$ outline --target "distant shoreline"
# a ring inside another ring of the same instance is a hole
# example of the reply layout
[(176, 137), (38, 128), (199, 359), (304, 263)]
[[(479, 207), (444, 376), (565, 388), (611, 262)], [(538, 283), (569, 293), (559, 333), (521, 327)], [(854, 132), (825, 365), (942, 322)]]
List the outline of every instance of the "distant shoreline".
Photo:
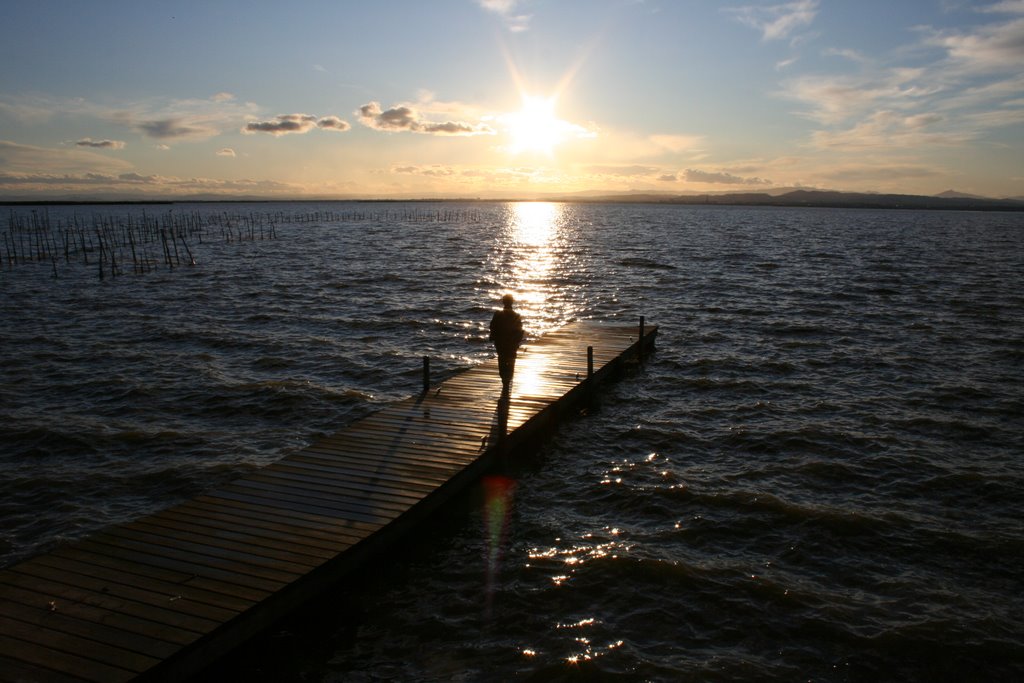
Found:
[(570, 195), (553, 195), (541, 197), (497, 198), (436, 197), (404, 198), (320, 198), (212, 197), (208, 196), (153, 199), (32, 199), (0, 200), (0, 206), (139, 205), (159, 205), (221, 203), (489, 203), (544, 201), (586, 204), (652, 204), (698, 206), (741, 206), (915, 210), (1000, 211), (1024, 211), (1024, 200), (969, 197), (954, 197), (797, 190), (782, 194), (746, 193), (683, 195), (630, 193), (586, 196)]

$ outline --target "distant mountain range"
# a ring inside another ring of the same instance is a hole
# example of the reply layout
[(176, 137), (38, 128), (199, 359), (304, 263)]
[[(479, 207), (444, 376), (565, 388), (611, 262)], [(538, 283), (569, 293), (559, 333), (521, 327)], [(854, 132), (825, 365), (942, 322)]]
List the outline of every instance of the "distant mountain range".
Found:
[(779, 192), (700, 194), (663, 194), (659, 193), (595, 194), (564, 196), (560, 198), (570, 201), (605, 202), (640, 202), (693, 205), (741, 205), (852, 208), (991, 210), (1024, 211), (1024, 198), (993, 199), (949, 190), (934, 196), (891, 194), (859, 193), (821, 190), (791, 189)]

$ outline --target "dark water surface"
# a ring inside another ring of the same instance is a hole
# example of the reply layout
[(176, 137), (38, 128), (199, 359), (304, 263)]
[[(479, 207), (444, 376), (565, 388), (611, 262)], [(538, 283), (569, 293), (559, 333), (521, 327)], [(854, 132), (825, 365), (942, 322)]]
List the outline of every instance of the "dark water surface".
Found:
[[(755, 681), (1024, 681), (1024, 214), (622, 205), (486, 204), (254, 204), (147, 207), (148, 212), (278, 212), (277, 239), (227, 243), (208, 232), (192, 266), (99, 280), (93, 268), (28, 264), (0, 269), (0, 564), (8, 564), (115, 522), (126, 521), (216, 487), (416, 390), (421, 355), (443, 376), (489, 357), (485, 326), (497, 296), (517, 292), (532, 336), (579, 318), (633, 322), (640, 314), (661, 327), (657, 354), (608, 389), (590, 414), (571, 421), (542, 447), (465, 495), (403, 549), (301, 618), (282, 626), (222, 666), (216, 676), (255, 681)], [(50, 216), (126, 215), (143, 207), (50, 207)], [(321, 210), (320, 221), (287, 220)]]

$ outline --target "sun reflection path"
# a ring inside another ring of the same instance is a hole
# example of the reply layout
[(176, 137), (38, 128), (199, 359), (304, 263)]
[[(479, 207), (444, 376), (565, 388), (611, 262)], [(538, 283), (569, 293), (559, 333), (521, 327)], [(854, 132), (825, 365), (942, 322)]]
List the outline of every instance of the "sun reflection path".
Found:
[(566, 303), (569, 299), (567, 292), (559, 291), (559, 282), (565, 279), (566, 261), (565, 248), (571, 239), (566, 224), (571, 209), (568, 205), (552, 202), (516, 202), (508, 205), (507, 224), (505, 239), (507, 252), (511, 257), (506, 262), (504, 275), (504, 290), (512, 293), (518, 303), (531, 336), (539, 336), (570, 322), (574, 309)]
[(555, 224), (561, 213), (560, 205), (548, 202), (519, 202), (514, 205), (514, 216), (516, 233), (519, 243), (536, 247), (548, 247), (555, 229)]

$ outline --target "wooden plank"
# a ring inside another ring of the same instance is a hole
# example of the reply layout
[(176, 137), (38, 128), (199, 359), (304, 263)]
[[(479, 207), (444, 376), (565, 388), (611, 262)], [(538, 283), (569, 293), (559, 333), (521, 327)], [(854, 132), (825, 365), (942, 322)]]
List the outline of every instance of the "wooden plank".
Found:
[(296, 512), (319, 515), (328, 515), (340, 520), (363, 523), (372, 525), (375, 531), (384, 526), (390, 520), (382, 520), (377, 517), (347, 511), (335, 510), (321, 506), (307, 504), (293, 497), (287, 498), (276, 498), (270, 494), (265, 494), (259, 491), (231, 488), (226, 488), (215, 492), (219, 497), (232, 499), (238, 501), (258, 505), (272, 506), (278, 509), (284, 509)]
[(249, 562), (249, 558), (241, 554), (207, 553), (199, 552), (200, 548), (181, 546), (171, 543), (167, 539), (153, 538), (121, 530), (115, 527), (94, 535), (90, 538), (99, 543), (127, 548), (162, 558), (166, 567), (175, 561), (194, 567), (197, 575), (210, 575), (209, 570), (220, 570), (216, 576), (224, 577), (234, 574), (237, 581), (242, 585), (260, 589), (269, 588), (270, 592), (275, 591), (294, 580), (297, 575), (293, 572), (283, 572), (256, 562)]
[(383, 464), (374, 452), (357, 453), (347, 449), (335, 450), (332, 446), (305, 450), (288, 458), (284, 463), (290, 467), (316, 467), (331, 468), (341, 473), (352, 471), (355, 476), (371, 477), (397, 485), (407, 484), (410, 491), (415, 490), (417, 486), (430, 485), (431, 491), (444, 484), (465, 467), (452, 464), (435, 465), (419, 460), (409, 460)]
[[(150, 668), (161, 661), (157, 658), (105, 643), (98, 639), (101, 635), (95, 632), (92, 637), (84, 637), (71, 633), (55, 630), (50, 625), (36, 625), (31, 632), (31, 642), (24, 643), (26, 648), (41, 648), (50, 649), (89, 659), (99, 664), (135, 672), (140, 672)], [(0, 615), (0, 632), (14, 634), (30, 625), (25, 622)]]
[[(150, 637), (133, 630), (122, 629), (100, 622), (78, 618), (65, 614), (63, 610), (52, 611), (39, 607), (34, 608), (12, 601), (4, 604), (2, 617), (16, 620), (20, 624), (11, 629), (11, 633), (27, 632), (29, 627), (47, 629), (94, 640), (101, 643), (106, 643), (159, 660), (174, 654), (181, 646), (165, 640)], [(38, 644), (39, 640), (33, 635), (32, 640)]]
[(210, 527), (197, 527), (177, 522), (169, 518), (156, 516), (143, 519), (124, 527), (179, 540), (184, 540), (223, 550), (230, 550), (247, 553), (264, 558), (283, 561), (306, 569), (318, 566), (322, 560), (323, 554), (287, 541), (275, 542), (264, 539), (259, 544), (256, 537), (247, 535), (236, 529), (222, 530)]
[(479, 439), (468, 439), (448, 438), (444, 435), (411, 432), (406, 434), (397, 433), (393, 430), (374, 424), (366, 424), (359, 422), (346, 431), (346, 437), (353, 440), (375, 441), (386, 445), (391, 443), (400, 452), (394, 456), (403, 456), (409, 452), (429, 452), (443, 462), (450, 455), (455, 455), (462, 451), (468, 454), (477, 454)]
[(408, 449), (405, 453), (397, 453), (367, 441), (362, 441), (363, 447), (359, 448), (360, 440), (353, 437), (342, 439), (336, 439), (329, 442), (319, 442), (298, 452), (296, 456), (311, 454), (325, 455), (355, 459), (363, 458), (372, 461), (379, 467), (399, 470), (404, 467), (413, 471), (424, 470), (441, 474), (446, 481), (453, 473), (461, 470), (468, 463), (478, 458), (481, 453), (480, 449), (469, 451), (470, 455), (456, 459), (436, 457), (430, 452), (426, 451)]
[(194, 631), (171, 626), (142, 617), (111, 610), (108, 605), (96, 605), (79, 601), (54, 600), (49, 594), (41, 594), (34, 590), (0, 583), (0, 596), (4, 601), (4, 612), (9, 608), (18, 612), (22, 607), (49, 615), (53, 606), (62, 615), (92, 624), (100, 624), (121, 630), (133, 632), (156, 641), (165, 641), (179, 647), (190, 644), (198, 638), (198, 634)]
[[(45, 565), (37, 561), (23, 563), (11, 568), (11, 582), (24, 587), (25, 582), (40, 586), (42, 590), (66, 590), (69, 594), (78, 591), (156, 608), (160, 613), (171, 612), (176, 614), (167, 623), (171, 624), (180, 623), (186, 628), (203, 629), (232, 618), (239, 610), (196, 602), (187, 595), (172, 590), (163, 590), (159, 587), (141, 587), (118, 583), (60, 568)], [(146, 616), (156, 621), (160, 619)]]
[(261, 506), (253, 506), (231, 500), (205, 495), (192, 500), (188, 505), (203, 510), (238, 510), (245, 514), (248, 519), (276, 522), (302, 529), (304, 534), (321, 535), (325, 538), (337, 537), (348, 542), (354, 542), (365, 537), (367, 530), (360, 525), (318, 515), (308, 515), (281, 510), (271, 509)]
[(336, 462), (342, 463), (364, 461), (372, 464), (376, 471), (385, 472), (396, 472), (421, 473), (425, 476), (438, 477), (440, 481), (447, 481), (453, 473), (462, 470), (466, 461), (476, 458), (463, 458), (457, 461), (442, 461), (432, 460), (430, 454), (421, 452), (396, 455), (388, 448), (364, 441), (359, 449), (359, 441), (337, 439), (330, 442), (318, 442), (290, 456), (288, 460), (312, 458), (323, 459), (329, 458)]
[(267, 467), (259, 473), (248, 478), (248, 480), (302, 487), (307, 491), (322, 493), (328, 496), (348, 495), (352, 494), (369, 497), (376, 501), (389, 501), (404, 509), (417, 503), (430, 491), (420, 488), (418, 493), (413, 489), (382, 482), (365, 481), (355, 477), (334, 476), (326, 473), (318, 476), (280, 469), (271, 470)]
[(0, 575), (0, 584), (35, 593), (38, 600), (53, 603), (59, 610), (64, 609), (67, 603), (82, 603), (112, 612), (151, 621), (176, 629), (190, 631), (197, 637), (217, 626), (219, 622), (189, 614), (170, 608), (169, 596), (163, 596), (168, 606), (164, 607), (145, 602), (141, 602), (105, 592), (100, 588), (93, 590), (45, 578), (40, 578), (10, 570)]
[(412, 475), (403, 476), (379, 470), (362, 470), (352, 466), (342, 466), (339, 462), (328, 465), (315, 463), (308, 459), (290, 458), (266, 467), (264, 471), (292, 473), (316, 477), (328, 477), (398, 487), (404, 490), (426, 493), (431, 491), (446, 479), (440, 478), (429, 478)]
[(177, 592), (186, 590), (196, 599), (230, 607), (238, 607), (258, 601), (267, 595), (269, 591), (260, 591), (239, 586), (239, 584), (196, 575), (162, 567), (150, 556), (141, 557), (114, 547), (88, 542), (56, 548), (49, 556), (64, 561), (78, 562), (122, 575), (137, 577), (139, 581), (148, 579), (173, 586)]
[(199, 527), (208, 527), (226, 531), (238, 531), (246, 535), (273, 540), (288, 540), (298, 546), (302, 546), (316, 551), (318, 557), (332, 557), (352, 544), (342, 541), (336, 536), (331, 537), (313, 532), (305, 528), (283, 524), (209, 510), (199, 511), (191, 507), (179, 506), (163, 513), (163, 517)]
[(404, 511), (414, 503), (402, 504), (371, 495), (361, 495), (356, 491), (326, 491), (299, 483), (282, 479), (267, 481), (247, 478), (244, 482), (238, 482), (238, 487), (270, 493), (284, 500), (295, 498), (307, 501), (311, 504), (320, 505), (333, 509), (345, 511), (353, 511), (372, 516), (378, 516), (384, 519), (390, 519)]
[(351, 432), (324, 439), (298, 452), (331, 450), (335, 452), (372, 455), (388, 466), (407, 464), (411, 463), (418, 467), (446, 470), (451, 467), (461, 468), (465, 463), (478, 457), (480, 448), (476, 445), (453, 443), (451, 448), (446, 450), (430, 444), (422, 443), (407, 443), (403, 446), (400, 439), (354, 428)]
[(276, 501), (280, 504), (288, 504), (292, 509), (317, 513), (331, 513), (340, 518), (356, 520), (383, 525), (395, 519), (399, 514), (393, 509), (382, 509), (351, 501), (331, 501), (323, 499), (312, 499), (300, 492), (294, 492), (282, 487), (273, 488), (253, 486), (248, 482), (241, 482), (237, 484), (225, 487), (219, 491), (222, 495), (233, 494), (254, 500), (267, 499)]
[(290, 486), (300, 488), (311, 493), (320, 494), (329, 498), (341, 495), (352, 495), (365, 497), (374, 501), (392, 503), (402, 510), (414, 505), (431, 491), (420, 490), (418, 494), (410, 489), (377, 483), (365, 483), (354, 478), (334, 477), (327, 475), (316, 477), (304, 474), (281, 470), (269, 471), (265, 470), (259, 474), (251, 477), (247, 481)]
[(77, 543), (75, 547), (94, 552), (98, 556), (107, 556), (115, 560), (125, 560), (163, 570), (178, 572), (185, 577), (179, 582), (254, 600), (262, 599), (286, 585), (285, 581), (243, 574), (239, 570), (243, 567), (234, 562), (208, 559), (185, 555), (171, 548), (100, 534)]
[(364, 536), (379, 529), (379, 524), (370, 524), (356, 520), (341, 519), (336, 516), (293, 510), (283, 506), (269, 505), (261, 503), (254, 505), (241, 500), (236, 496), (229, 497), (211, 493), (197, 498), (198, 501), (213, 501), (217, 503), (247, 509), (262, 509), (289, 519), (301, 520), (305, 523), (315, 524), (320, 523), (328, 524), (329, 529), (338, 529), (340, 533), (354, 533)]
[(184, 598), (188, 602), (194, 602), (226, 610), (230, 613), (237, 613), (251, 606), (252, 602), (221, 593), (210, 592), (194, 586), (187, 586), (174, 582), (161, 581), (150, 576), (140, 575), (123, 571), (120, 567), (115, 569), (59, 555), (48, 554), (33, 558), (39, 563), (57, 571), (66, 571), (90, 577), (106, 584), (115, 584), (158, 592), (168, 596)]
[(453, 436), (457, 438), (463, 433), (476, 433), (481, 428), (477, 425), (469, 424), (442, 423), (429, 417), (406, 415), (396, 415), (389, 411), (382, 411), (355, 424), (362, 427), (372, 428), (392, 434), (405, 436), (411, 434), (425, 438), (436, 437), (446, 438)]
[(84, 681), (82, 677), (59, 672), (47, 667), (32, 664), (0, 655), (0, 680), (22, 683), (80, 683)]
[(43, 669), (53, 671), (58, 674), (72, 676), (81, 681), (93, 681), (99, 683), (117, 683), (133, 679), (137, 672), (119, 667), (107, 665), (88, 658), (66, 653), (59, 649), (37, 646), (30, 642), (5, 635), (6, 630), (0, 630), (0, 657)]
[(124, 525), (108, 529), (103, 535), (123, 538), (174, 549), (183, 555), (215, 559), (234, 560), (249, 570), (244, 573), (259, 577), (277, 578), (284, 582), (289, 582), (307, 571), (308, 565), (265, 555), (255, 549), (238, 550), (198, 541), (191, 541), (182, 537), (139, 529), (135, 526)]

